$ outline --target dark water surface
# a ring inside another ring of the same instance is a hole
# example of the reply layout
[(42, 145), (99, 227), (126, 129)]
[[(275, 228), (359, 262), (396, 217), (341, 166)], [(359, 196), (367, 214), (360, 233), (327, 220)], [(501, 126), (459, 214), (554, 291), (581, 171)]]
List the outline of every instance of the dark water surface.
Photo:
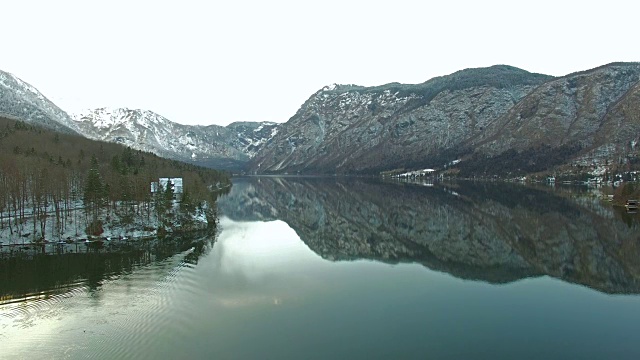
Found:
[(640, 358), (640, 229), (638, 218), (603, 204), (595, 194), (584, 189), (526, 188), (521, 186), (465, 183), (453, 185), (398, 184), (356, 179), (252, 178), (235, 180), (231, 193), (219, 200), (220, 228), (217, 236), (200, 239), (175, 239), (164, 245), (153, 244), (122, 253), (0, 259), (0, 358), (207, 359), (414, 358), (418, 359), (507, 358), (559, 359), (574, 358)]

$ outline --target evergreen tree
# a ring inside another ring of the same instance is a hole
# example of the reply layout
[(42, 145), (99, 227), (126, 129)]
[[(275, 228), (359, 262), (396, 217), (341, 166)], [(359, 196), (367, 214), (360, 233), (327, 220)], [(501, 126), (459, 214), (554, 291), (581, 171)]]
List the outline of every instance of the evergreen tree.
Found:
[(97, 159), (94, 154), (91, 159), (91, 164), (88, 173), (85, 185), (83, 201), (85, 206), (85, 210), (91, 214), (95, 223), (98, 219), (99, 211), (104, 204), (106, 199), (106, 188), (100, 173)]
[(168, 178), (167, 184), (164, 190), (163, 196), (165, 205), (164, 208), (171, 213), (173, 201), (174, 195), (174, 185), (171, 180), (171, 178)]
[(189, 191), (183, 189), (183, 191), (180, 203), (180, 211), (181, 221), (182, 225), (185, 230), (189, 230), (193, 227), (194, 223), (193, 217), (195, 214), (196, 209), (196, 205)]

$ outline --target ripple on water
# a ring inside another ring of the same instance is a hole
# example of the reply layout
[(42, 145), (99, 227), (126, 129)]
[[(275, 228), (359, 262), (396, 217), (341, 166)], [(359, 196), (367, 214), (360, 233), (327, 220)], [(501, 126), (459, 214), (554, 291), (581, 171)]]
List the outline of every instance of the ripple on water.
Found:
[[(24, 333), (24, 337), (10, 332), (11, 342), (10, 350), (26, 351), (30, 354), (45, 354), (54, 347), (64, 347), (54, 351), (75, 357), (82, 353), (82, 358), (143, 358), (146, 350), (162, 341), (163, 336), (148, 336), (154, 334), (162, 335), (163, 327), (183, 333), (187, 328), (185, 311), (170, 312), (166, 310), (173, 305), (172, 300), (174, 293), (183, 291), (194, 292), (197, 284), (193, 275), (195, 265), (183, 260), (190, 250), (169, 258), (134, 268), (127, 272), (115, 272), (104, 275), (98, 286), (84, 279), (43, 291), (0, 302), (0, 338), (6, 337), (3, 332), (18, 330)], [(37, 347), (32, 347), (37, 331), (52, 325), (38, 326), (53, 320), (54, 332), (45, 333)], [(128, 347), (113, 347), (114, 341), (128, 343)], [(36, 327), (35, 331), (29, 329)]]
[[(167, 328), (174, 334), (186, 334), (189, 328), (188, 317), (185, 313), (186, 309), (173, 306), (172, 300), (178, 292), (184, 291), (188, 286), (195, 286), (193, 279), (194, 266), (183, 261), (172, 261), (171, 264), (163, 263), (152, 269), (147, 269), (131, 274), (126, 281), (118, 281), (108, 285), (105, 290), (111, 297), (102, 304), (102, 310), (110, 313), (108, 324), (93, 327), (94, 331), (87, 335), (95, 339), (91, 340), (91, 354), (86, 358), (148, 358), (149, 350), (167, 342)], [(135, 286), (135, 295), (126, 294), (125, 289), (130, 287), (129, 283)], [(106, 335), (100, 339), (100, 327), (107, 328)], [(113, 348), (113, 342), (127, 345)], [(167, 271), (158, 271), (163, 268)], [(123, 307), (124, 302), (128, 304)]]
[(3, 317), (12, 321), (14, 327), (26, 328), (37, 324), (33, 321), (39, 317), (46, 319), (54, 317), (59, 315), (60, 305), (64, 303), (66, 300), (78, 295), (87, 293), (89, 288), (84, 281), (70, 283), (58, 288), (40, 292), (26, 294), (18, 298), (14, 298), (6, 301), (0, 304), (0, 321)]

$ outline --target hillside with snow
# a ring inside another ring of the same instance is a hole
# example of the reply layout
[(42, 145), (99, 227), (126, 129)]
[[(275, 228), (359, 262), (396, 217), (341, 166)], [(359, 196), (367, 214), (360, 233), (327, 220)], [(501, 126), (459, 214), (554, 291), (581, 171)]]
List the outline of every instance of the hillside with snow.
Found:
[(33, 86), (27, 83), (11, 73), (0, 71), (0, 116), (37, 124), (53, 130), (68, 133), (77, 133), (77, 128), (75, 123), (68, 114), (49, 100)]
[(118, 143), (140, 150), (152, 152), (159, 156), (215, 168), (237, 171), (242, 171), (247, 163), (277, 132), (278, 124), (270, 122), (237, 122), (225, 127), (216, 125), (200, 126), (182, 125), (149, 110), (121, 108), (101, 108), (86, 110), (71, 116), (49, 100), (33, 86), (12, 74), (0, 70), (0, 116), (23, 121), (57, 131), (82, 135), (90, 139)]
[(198, 126), (178, 124), (156, 113), (147, 110), (120, 108), (98, 108), (73, 115), (74, 122), (81, 134), (91, 139), (119, 143), (140, 150), (152, 152), (160, 156), (194, 163), (206, 166), (230, 170), (241, 170), (246, 162), (255, 155), (260, 148), (276, 134), (278, 124), (267, 122), (237, 122), (225, 127), (216, 125)]

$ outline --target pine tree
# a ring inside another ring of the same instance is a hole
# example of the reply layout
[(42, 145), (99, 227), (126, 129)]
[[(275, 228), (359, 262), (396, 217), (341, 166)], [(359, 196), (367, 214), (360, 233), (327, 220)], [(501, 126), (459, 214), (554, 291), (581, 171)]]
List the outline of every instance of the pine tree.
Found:
[[(94, 154), (91, 159), (91, 164), (88, 173), (85, 185), (83, 201), (85, 206), (85, 211), (92, 215), (93, 221), (90, 227), (91, 227), (98, 222), (98, 218), (99, 212), (106, 200), (106, 188), (100, 173), (97, 159)], [(90, 231), (93, 233), (96, 231)]]
[(171, 178), (168, 178), (167, 184), (163, 194), (164, 202), (164, 208), (171, 214), (174, 195), (174, 185), (171, 180)]
[(180, 214), (182, 226), (186, 231), (191, 230), (194, 224), (193, 216), (195, 215), (196, 207), (191, 195), (189, 191), (183, 189), (183, 191), (180, 203)]

